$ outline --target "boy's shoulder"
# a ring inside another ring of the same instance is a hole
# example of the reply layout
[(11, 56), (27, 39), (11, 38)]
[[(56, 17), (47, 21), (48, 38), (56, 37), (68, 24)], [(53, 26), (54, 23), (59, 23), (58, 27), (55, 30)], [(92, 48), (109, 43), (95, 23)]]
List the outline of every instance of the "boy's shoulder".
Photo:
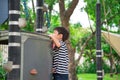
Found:
[(67, 47), (66, 42), (62, 41), (60, 41), (61, 47), (62, 48), (66, 48)]
[(65, 41), (59, 40), (61, 41), (59, 41), (61, 45), (62, 43), (62, 45), (67, 43), (63, 42)]

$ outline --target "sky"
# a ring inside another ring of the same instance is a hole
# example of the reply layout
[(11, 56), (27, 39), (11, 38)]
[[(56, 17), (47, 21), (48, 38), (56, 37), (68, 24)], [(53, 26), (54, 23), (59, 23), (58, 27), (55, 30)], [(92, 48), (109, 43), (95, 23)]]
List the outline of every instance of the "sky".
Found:
[(70, 19), (70, 22), (73, 23), (79, 23), (84, 27), (88, 27), (89, 25), (88, 16), (86, 12), (83, 10), (82, 12), (81, 9), (83, 6), (84, 8), (86, 4), (81, 0), (79, 0), (79, 2), (74, 11)]

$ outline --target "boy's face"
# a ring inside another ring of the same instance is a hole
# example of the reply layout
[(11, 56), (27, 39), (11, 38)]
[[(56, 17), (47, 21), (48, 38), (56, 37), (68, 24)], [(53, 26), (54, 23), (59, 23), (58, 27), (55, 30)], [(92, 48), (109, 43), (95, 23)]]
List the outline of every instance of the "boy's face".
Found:
[(60, 34), (59, 34), (57, 30), (54, 30), (53, 35), (54, 33), (54, 35), (58, 40), (62, 40), (62, 36), (64, 35)]

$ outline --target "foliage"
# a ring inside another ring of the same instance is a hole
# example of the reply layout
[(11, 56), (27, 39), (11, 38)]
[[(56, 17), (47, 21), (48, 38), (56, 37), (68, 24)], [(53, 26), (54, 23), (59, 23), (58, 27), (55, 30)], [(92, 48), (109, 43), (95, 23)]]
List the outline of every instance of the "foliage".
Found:
[(0, 66), (2, 63), (2, 55), (0, 50)]
[(49, 11), (50, 10), (54, 10), (53, 9), (54, 4), (58, 1), (56, 0), (45, 0), (45, 2), (48, 6)]
[(60, 19), (57, 15), (53, 15), (52, 17), (51, 24), (51, 28), (50, 26), (49, 30), (51, 33), (55, 27), (60, 26)]
[(25, 18), (27, 22), (27, 25), (23, 28), (21, 28), (22, 31), (26, 31), (33, 32), (35, 27), (35, 25), (34, 27), (36, 20), (35, 22), (36, 16), (33, 11), (33, 8), (29, 8), (29, 7), (27, 3), (30, 1), (28, 0), (26, 2), (26, 5), (22, 2), (24, 1), (21, 1), (20, 8), (21, 12), (20, 16), (21, 18)]
[[(77, 74), (86, 73), (96, 73), (96, 63), (91, 61), (92, 62), (85, 62), (82, 64), (77, 66), (76, 70)], [(106, 73), (110, 73), (110, 66), (108, 64), (104, 63), (103, 62), (103, 66), (102, 64), (104, 72)], [(120, 68), (118, 64), (117, 67), (117, 71), (120, 71)]]
[(120, 64), (116, 64), (117, 72), (118, 73), (120, 73)]
[[(76, 68), (76, 70), (77, 74), (84, 73), (96, 73), (96, 62), (93, 62), (92, 59), (85, 57), (84, 56), (85, 60), (83, 63), (83, 64), (78, 65)], [(105, 73), (110, 73), (110, 65), (108, 63), (104, 62), (102, 64), (103, 69)], [(120, 71), (120, 64), (116, 64), (117, 73), (119, 73)], [(103, 60), (105, 60), (104, 57)], [(107, 61), (108, 61), (108, 60), (107, 59)]]
[[(119, 0), (113, 0), (115, 1), (111, 0), (100, 0), (101, 6), (101, 18), (102, 22), (106, 20), (105, 19), (107, 20), (109, 26), (111, 26), (115, 23), (117, 27), (119, 24), (120, 15), (119, 17), (120, 10), (120, 4), (119, 6), (120, 2)], [(85, 8), (86, 12), (89, 14), (91, 19), (95, 22), (96, 18), (95, 20), (96, 16), (95, 18), (96, 14), (95, 16), (96, 12), (96, 6), (97, 0), (91, 0), (93, 1), (89, 0), (84, 0), (87, 4)]]
[(8, 30), (8, 21), (6, 21), (6, 22), (0, 25), (0, 30)]
[(6, 73), (2, 66), (3, 62), (3, 60), (2, 56), (3, 58), (2, 53), (0, 50), (0, 80), (5, 80), (6, 74)]
[(3, 66), (0, 66), (0, 80), (5, 80), (6, 74), (5, 70), (1, 67)]
[(85, 62), (81, 65), (77, 66), (77, 70), (76, 68), (77, 74), (84, 73), (95, 73), (96, 71), (96, 64), (91, 62), (92, 63)]
[[(88, 37), (89, 33), (89, 29), (85, 29), (79, 26), (80, 27), (76, 27), (79, 25), (72, 25), (70, 28), (70, 40), (73, 47), (74, 47), (78, 46), (77, 47), (81, 46), (80, 42), (81, 43), (83, 44), (86, 38)], [(81, 42), (81, 41), (82, 41), (83, 42)]]
[[(87, 43), (90, 45), (87, 45), (85, 50), (84, 51), (83, 57), (85, 58), (85, 62), (81, 65), (77, 66), (77, 73), (87, 73), (85, 72), (90, 73), (95, 73), (96, 71), (95, 67), (96, 69), (96, 54), (95, 45), (93, 45), (95, 42), (95, 40), (91, 40)], [(110, 73), (110, 65), (108, 63), (110, 57), (109, 57), (105, 55), (104, 55), (102, 59), (103, 59), (103, 61), (102, 65), (105, 72), (106, 73)], [(112, 54), (114, 58), (114, 63), (115, 61), (116, 68), (118, 72), (120, 71), (120, 67), (118, 66), (120, 66), (119, 62), (120, 62), (119, 58), (120, 60), (120, 58), (116, 52), (112, 49)], [(104, 54), (110, 54), (110, 45), (104, 43), (104, 45), (102, 41), (102, 43), (102, 47)]]

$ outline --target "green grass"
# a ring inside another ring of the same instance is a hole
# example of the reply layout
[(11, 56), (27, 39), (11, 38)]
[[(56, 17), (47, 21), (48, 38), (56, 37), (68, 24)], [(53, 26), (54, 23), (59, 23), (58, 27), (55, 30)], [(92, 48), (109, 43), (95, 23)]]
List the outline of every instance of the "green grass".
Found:
[[(97, 75), (95, 74), (90, 74), (86, 73), (84, 74), (78, 74), (78, 80), (97, 80)], [(109, 74), (105, 74), (103, 78), (103, 80), (120, 80), (120, 74), (116, 75), (115, 75), (111, 78)]]

